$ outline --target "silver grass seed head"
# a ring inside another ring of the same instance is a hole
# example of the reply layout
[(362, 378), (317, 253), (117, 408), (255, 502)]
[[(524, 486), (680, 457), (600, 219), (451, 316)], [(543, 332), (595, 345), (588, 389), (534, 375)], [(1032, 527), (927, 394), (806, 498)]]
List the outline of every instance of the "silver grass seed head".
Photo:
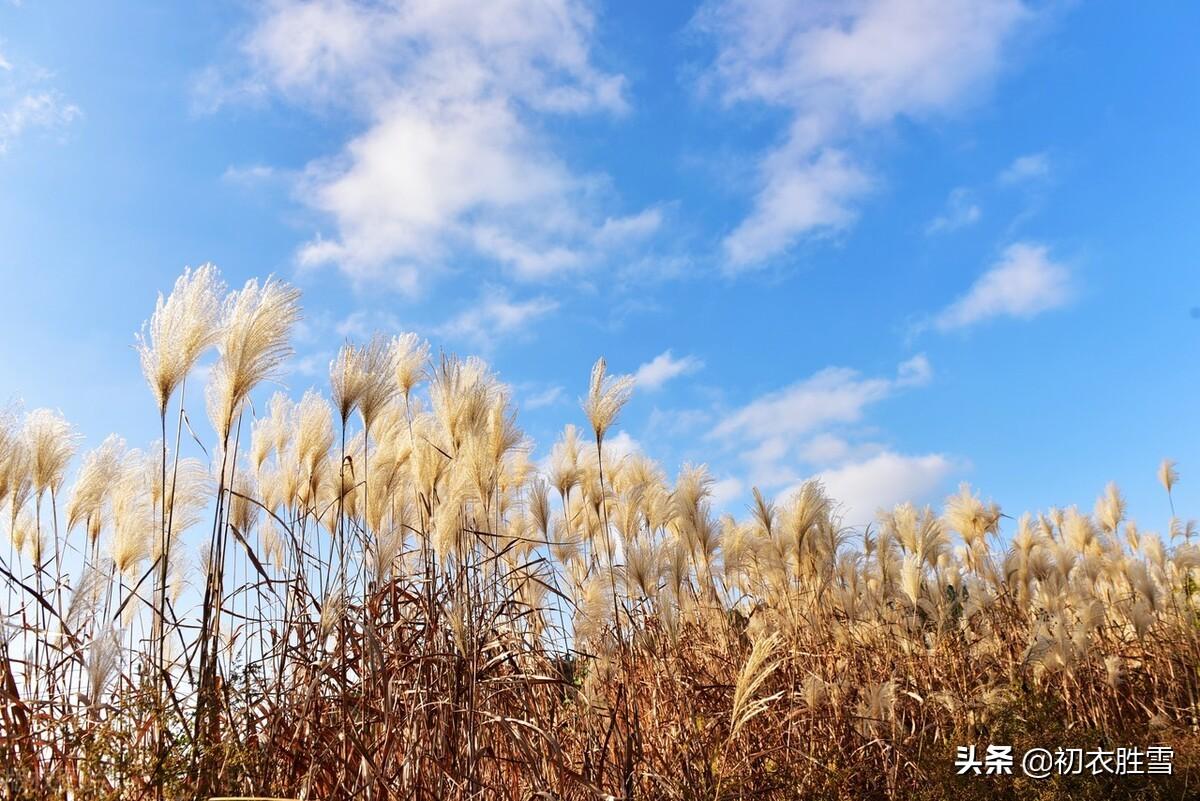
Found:
[(405, 333), (398, 336), (392, 341), (394, 378), (396, 387), (402, 397), (408, 401), (414, 388), (424, 377), (429, 354), (429, 343), (422, 341), (415, 333)]
[(394, 381), (395, 353), (392, 342), (377, 334), (366, 345), (358, 346), (348, 342), (344, 344), (330, 364), (330, 382), (335, 406), (344, 426), (354, 411), (358, 411), (366, 428), (370, 428), (377, 414), (399, 390)]
[(143, 373), (155, 397), (160, 412), (164, 412), (172, 394), (194, 366), (200, 355), (218, 339), (222, 322), (221, 301), (225, 288), (214, 265), (207, 263), (194, 271), (188, 269), (177, 279), (170, 295), (166, 298), (159, 294), (155, 312), (135, 337)]
[(1169, 495), (1179, 479), (1179, 475), (1175, 461), (1170, 459), (1164, 459), (1161, 463), (1158, 469), (1158, 480)]
[(256, 279), (249, 280), (242, 289), (229, 295), (224, 302), (222, 332), (216, 343), (220, 357), (213, 369), (207, 393), (209, 417), (222, 441), (228, 438), (234, 417), (251, 392), (259, 383), (277, 378), (285, 361), (293, 353), (289, 340), (292, 329), (300, 319), (299, 290), (270, 276), (261, 286)]
[(91, 704), (97, 704), (107, 684), (119, 666), (121, 656), (120, 637), (115, 630), (106, 630), (95, 637), (89, 645), (86, 662), (89, 693), (88, 697)]
[(21, 435), (17, 414), (11, 409), (0, 410), (0, 508), (8, 500), (12, 490), (12, 484), (17, 472), (23, 469), (18, 460), (18, 451), (21, 445)]
[(59, 412), (48, 409), (35, 409), (26, 416), (23, 433), (30, 456), (30, 469), (35, 493), (40, 496), (48, 489), (56, 493), (61, 489), (67, 467), (76, 452), (78, 437), (70, 424)]
[(328, 458), (335, 440), (333, 424), (333, 411), (327, 400), (314, 390), (309, 390), (303, 396), (295, 411), (294, 447), (297, 464), (310, 477), (317, 472), (319, 465)]
[(603, 440), (605, 435), (632, 394), (634, 383), (633, 376), (621, 376), (611, 377), (606, 374), (607, 367), (605, 359), (601, 357), (596, 362), (591, 373), (588, 396), (583, 400), (582, 405), (597, 440)]
[(110, 498), (116, 481), (119, 475), (126, 448), (125, 440), (114, 434), (107, 437), (102, 444), (85, 455), (67, 509), (67, 529), (71, 530), (82, 521), (88, 520), (95, 526), (101, 519), (103, 507)]
[(1106, 487), (1104, 494), (1097, 500), (1094, 515), (1103, 530), (1110, 534), (1115, 533), (1126, 517), (1126, 502), (1115, 482), (1110, 482)]

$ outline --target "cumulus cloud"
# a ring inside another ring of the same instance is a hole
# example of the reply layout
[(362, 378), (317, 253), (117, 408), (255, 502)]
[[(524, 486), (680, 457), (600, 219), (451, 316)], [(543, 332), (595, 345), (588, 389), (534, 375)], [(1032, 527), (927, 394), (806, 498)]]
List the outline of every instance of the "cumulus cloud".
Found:
[(520, 279), (538, 280), (581, 268), (655, 230), (662, 217), (654, 208), (623, 217), (602, 210), (607, 177), (576, 172), (557, 153), (543, 123), (557, 117), (585, 114), (621, 115), (629, 109), (624, 77), (595, 67), (591, 51), (595, 20), (584, 0), (506, 0), (481, 5), (463, 0), (411, 0), (376, 4), (351, 0), (280, 0), (269, 5), (241, 44), (245, 73), (238, 78), (206, 76), (201, 85), (212, 105), (248, 97), (279, 97), (298, 105), (348, 116), (359, 129), (340, 151), (307, 164), (296, 194), (332, 223), (333, 233), (315, 237), (299, 249), (298, 261), (309, 268), (332, 263), (356, 281), (382, 281), (404, 291), (417, 292), (425, 274), (463, 253), (500, 264)]
[(1028, 242), (1018, 242), (1007, 247), (999, 260), (978, 279), (967, 292), (936, 316), (933, 324), (941, 331), (960, 329), (997, 317), (1029, 318), (1064, 305), (1074, 296), (1070, 272), (1064, 265), (1051, 260), (1044, 245)]
[(620, 430), (614, 435), (606, 437), (603, 443), (603, 449), (606, 461), (611, 459), (619, 461), (627, 456), (643, 452), (641, 443), (624, 430)]
[(1032, 13), (1020, 0), (865, 0), (851, 4), (830, 2), (798, 3), (781, 0), (715, 0), (702, 7), (693, 24), (716, 42), (716, 55), (702, 82), (727, 104), (750, 103), (785, 109), (790, 120), (775, 147), (759, 158), (756, 191), (748, 216), (723, 240), (730, 270), (745, 269), (780, 255), (804, 235), (843, 228), (854, 221), (857, 202), (873, 187), (870, 171), (853, 151), (856, 138), (901, 116), (918, 117), (947, 112), (971, 98), (1000, 69), (1004, 47)]
[(703, 362), (692, 355), (676, 358), (672, 355), (672, 351), (668, 349), (650, 361), (639, 366), (634, 375), (636, 386), (642, 389), (655, 392), (671, 379), (697, 371), (703, 367)]
[(864, 460), (853, 462), (820, 472), (814, 476), (824, 484), (830, 496), (840, 503), (844, 524), (858, 526), (872, 522), (878, 510), (887, 509), (905, 501), (917, 503), (931, 500), (930, 496), (942, 486), (956, 466), (955, 461), (940, 453), (909, 456), (886, 450)]

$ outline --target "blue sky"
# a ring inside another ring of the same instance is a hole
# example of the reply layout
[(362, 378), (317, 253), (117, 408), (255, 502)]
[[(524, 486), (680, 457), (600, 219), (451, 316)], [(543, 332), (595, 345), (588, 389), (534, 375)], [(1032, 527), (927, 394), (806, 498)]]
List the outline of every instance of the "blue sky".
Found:
[(855, 522), (903, 496), (936, 503), (966, 479), (1012, 512), (1075, 503), (1088, 507), (1109, 479), (1120, 483), (1143, 527), (1164, 528), (1167, 508), (1153, 473), (1163, 456), (1180, 460), (1182, 511), (1200, 506), (1197, 346), (1200, 335), (1198, 99), (1200, 10), (1192, 3), (1163, 3), (1135, 15), (1115, 4), (1023, 3), (1013, 0), (603, 4), (569, 0), (469, 2), (307, 2), (90, 5), (29, 1), (0, 7), (0, 395), (62, 410), (95, 445), (110, 430), (148, 444), (158, 423), (131, 347), (134, 333), (185, 265), (215, 262), (231, 285), (274, 272), (303, 288), (306, 319), (286, 386), (295, 394), (323, 382), (327, 362), (344, 338), (413, 329), (450, 352), (482, 354), (514, 388), (524, 426), (544, 453), (564, 423), (583, 421), (577, 402), (596, 356), (641, 380), (619, 424), (619, 441), (661, 459), (670, 473), (686, 460), (709, 463), (722, 505), (738, 511), (754, 483), (773, 493), (820, 474)]

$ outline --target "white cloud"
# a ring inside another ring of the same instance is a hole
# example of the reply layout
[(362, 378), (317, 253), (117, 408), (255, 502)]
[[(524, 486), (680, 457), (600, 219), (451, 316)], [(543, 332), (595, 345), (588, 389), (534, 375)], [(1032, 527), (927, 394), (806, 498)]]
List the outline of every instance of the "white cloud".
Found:
[(309, 378), (323, 377), (327, 375), (329, 362), (335, 357), (332, 353), (324, 352), (319, 352), (297, 356), (293, 363), (292, 369), (297, 374)]
[(837, 422), (854, 422), (861, 418), (864, 407), (884, 398), (892, 391), (893, 381), (887, 378), (864, 378), (854, 369), (830, 366), (804, 380), (778, 391), (767, 394), (753, 401), (719, 422), (712, 433), (719, 437), (746, 436), (762, 440), (782, 436), (794, 436), (808, 433), (821, 426)]
[(240, 82), (205, 80), (214, 100), (279, 95), (291, 102), (338, 113), (359, 121), (360, 131), (337, 154), (308, 164), (297, 194), (334, 224), (332, 236), (316, 236), (299, 250), (298, 261), (306, 267), (333, 264), (356, 281), (382, 281), (407, 292), (417, 292), (426, 273), (463, 254), (485, 257), (524, 279), (542, 279), (598, 263), (607, 252), (658, 226), (661, 216), (655, 208), (621, 218), (598, 208), (611, 200), (605, 177), (577, 173), (558, 156), (541, 123), (556, 116), (592, 113), (622, 114), (628, 109), (624, 77), (595, 68), (590, 49), (596, 22), (584, 0), (503, 0), (482, 5), (466, 0), (422, 0), (381, 4), (340, 0), (281, 0), (270, 5), (241, 45), (248, 73)]
[(15, 65), (4, 53), (0, 52), (0, 156), (5, 155), (17, 140), (33, 131), (60, 132), (84, 115), (80, 107), (66, 99), (52, 84), (53, 72), (31, 63), (18, 61)]
[(663, 221), (663, 214), (661, 208), (649, 208), (637, 214), (624, 217), (607, 218), (595, 233), (594, 241), (597, 246), (606, 247), (640, 241), (658, 231)]
[(745, 490), (745, 484), (736, 477), (728, 477), (715, 481), (710, 487), (710, 501), (715, 510), (719, 512), (727, 509), (729, 505), (741, 497)]
[(553, 405), (558, 402), (563, 398), (565, 391), (563, 387), (558, 385), (554, 385), (530, 394), (525, 398), (524, 407), (528, 409), (533, 409), (542, 408)]
[(228, 166), (222, 176), (222, 179), (230, 183), (246, 185), (253, 185), (270, 180), (277, 176), (277, 171), (270, 166), (259, 164), (254, 164), (243, 166)]
[(828, 367), (811, 376), (786, 388), (760, 397), (720, 421), (713, 430), (713, 437), (746, 436), (757, 439), (765, 439), (782, 435), (794, 436), (808, 433), (827, 424), (859, 421), (866, 406), (890, 396), (896, 388), (926, 382), (932, 373), (928, 361), (922, 354), (899, 364), (897, 378), (865, 378), (852, 368)]
[(858, 526), (873, 522), (878, 509), (889, 509), (903, 501), (924, 502), (943, 484), (956, 465), (952, 459), (937, 453), (913, 456), (902, 455), (891, 451), (884, 451), (867, 459), (820, 472), (815, 477), (822, 481), (831, 498), (840, 503), (844, 524)]
[(786, 109), (792, 119), (780, 142), (758, 163), (758, 188), (749, 214), (723, 242), (731, 269), (744, 269), (781, 254), (805, 234), (844, 227), (854, 220), (856, 203), (873, 185), (868, 171), (848, 149), (858, 135), (903, 116), (916, 117), (947, 112), (968, 99), (999, 70), (1003, 48), (1020, 24), (1033, 15), (1019, 0), (863, 0), (853, 3), (798, 3), (787, 0), (717, 0), (704, 6), (693, 23), (716, 40), (717, 54), (702, 83), (716, 90), (727, 104), (750, 102)]
[(551, 298), (539, 296), (520, 301), (511, 300), (505, 290), (497, 288), (488, 288), (476, 303), (469, 306), (438, 329), (438, 333), (450, 337), (468, 341), (477, 346), (487, 348), (503, 338), (523, 333), (534, 321), (556, 310), (559, 304)]
[(663, 436), (675, 436), (692, 435), (699, 429), (705, 426), (712, 420), (713, 416), (711, 412), (703, 409), (663, 409), (656, 406), (652, 409), (646, 424), (647, 430), (652, 430)]
[(1043, 152), (1019, 156), (997, 177), (1001, 184), (1012, 185), (1045, 178), (1049, 175), (1051, 167), (1049, 156)]
[(817, 435), (801, 446), (798, 455), (805, 462), (813, 464), (828, 464), (840, 461), (846, 458), (851, 451), (851, 446), (843, 437), (826, 432)]
[(1045, 246), (1029, 242), (1018, 242), (1006, 248), (999, 261), (980, 277), (965, 294), (937, 315), (933, 324), (942, 331), (964, 328), (988, 319), (1005, 316), (1027, 318), (1064, 305), (1072, 298), (1073, 292), (1070, 272), (1066, 267), (1051, 260)]
[(610, 459), (619, 460), (631, 455), (643, 452), (642, 444), (622, 429), (614, 435), (606, 437), (603, 443), (604, 456), (606, 461)]
[(931, 221), (926, 227), (926, 234), (946, 233), (972, 225), (980, 220), (982, 213), (980, 207), (972, 200), (970, 191), (963, 187), (958, 187), (951, 191), (947, 201), (945, 210)]
[(837, 230), (847, 226), (858, 217), (851, 203), (871, 189), (872, 181), (861, 168), (853, 164), (845, 152), (829, 148), (812, 155), (802, 149), (786, 146), (767, 156), (760, 166), (762, 186), (756, 199), (754, 211), (725, 238), (723, 245), (730, 262), (728, 269), (736, 271), (763, 261), (789, 247), (800, 233), (818, 229)]
[[(5, 155), (16, 140), (24, 133), (37, 128), (48, 131), (54, 131), (71, 124), (81, 117), (83, 113), (76, 104), (64, 101), (57, 91), (35, 91), (17, 95), (6, 101), (7, 90), (13, 90), (12, 86), (0, 86), (0, 156)], [(6, 67), (6, 73), (12, 69)]]
[(693, 356), (685, 356), (681, 358), (676, 358), (672, 355), (672, 351), (668, 349), (650, 361), (639, 366), (634, 375), (635, 382), (638, 387), (648, 391), (657, 391), (668, 381), (677, 377), (695, 372), (703, 367), (703, 362)]
[(852, 446), (829, 432), (830, 427), (860, 423), (867, 408), (903, 389), (928, 383), (932, 376), (932, 368), (924, 355), (918, 355), (900, 364), (895, 377), (868, 378), (849, 368), (829, 367), (784, 389), (765, 394), (719, 420), (708, 435), (739, 449), (741, 459), (749, 468), (751, 482), (767, 486), (779, 486), (802, 476), (796, 461), (824, 464), (852, 453)]
[(364, 341), (379, 333), (389, 333), (401, 331), (403, 327), (397, 317), (390, 312), (370, 309), (356, 309), (340, 319), (323, 321), (330, 328), (337, 338)]
[(932, 378), (933, 370), (928, 358), (923, 354), (918, 354), (898, 365), (896, 385), (904, 387), (911, 386), (922, 386), (928, 384)]

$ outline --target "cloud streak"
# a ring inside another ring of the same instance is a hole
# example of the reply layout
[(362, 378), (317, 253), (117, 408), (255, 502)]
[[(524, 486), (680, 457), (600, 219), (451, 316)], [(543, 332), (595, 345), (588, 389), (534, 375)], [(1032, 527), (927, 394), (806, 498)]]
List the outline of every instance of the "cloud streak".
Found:
[(862, 451), (832, 435), (829, 429), (862, 422), (868, 408), (905, 389), (927, 385), (932, 379), (932, 367), (925, 355), (917, 355), (901, 363), (893, 377), (865, 377), (855, 370), (843, 367), (828, 367), (783, 389), (767, 393), (730, 412), (717, 421), (708, 436), (737, 449), (740, 460), (748, 467), (751, 482), (766, 486), (780, 486), (797, 481), (805, 474), (801, 466), (804, 462), (822, 465), (851, 458)]
[(1043, 152), (1019, 156), (999, 174), (998, 180), (1001, 184), (1010, 186), (1044, 179), (1049, 176), (1051, 168), (1049, 156)]
[(635, 385), (640, 388), (649, 391), (656, 391), (660, 389), (669, 381), (675, 378), (698, 371), (703, 368), (703, 362), (694, 356), (674, 357), (672, 351), (668, 349), (650, 361), (640, 365), (634, 375)]
[(1018, 242), (1007, 247), (998, 261), (974, 282), (968, 291), (935, 316), (934, 327), (943, 332), (966, 328), (994, 318), (1007, 317), (1028, 319), (1050, 310), (1064, 306), (1072, 299), (1074, 292), (1070, 272), (1065, 266), (1052, 260), (1045, 245), (1028, 242)]
[(963, 187), (958, 187), (951, 191), (947, 201), (945, 210), (931, 221), (926, 227), (926, 234), (931, 235), (950, 232), (971, 226), (978, 222), (982, 215), (981, 207), (973, 201), (970, 190)]
[(546, 296), (537, 296), (522, 300), (512, 300), (505, 289), (489, 287), (475, 303), (471, 304), (436, 330), (440, 335), (469, 342), (477, 347), (488, 349), (503, 339), (524, 334), (535, 321), (557, 310), (559, 306), (558, 302)]

